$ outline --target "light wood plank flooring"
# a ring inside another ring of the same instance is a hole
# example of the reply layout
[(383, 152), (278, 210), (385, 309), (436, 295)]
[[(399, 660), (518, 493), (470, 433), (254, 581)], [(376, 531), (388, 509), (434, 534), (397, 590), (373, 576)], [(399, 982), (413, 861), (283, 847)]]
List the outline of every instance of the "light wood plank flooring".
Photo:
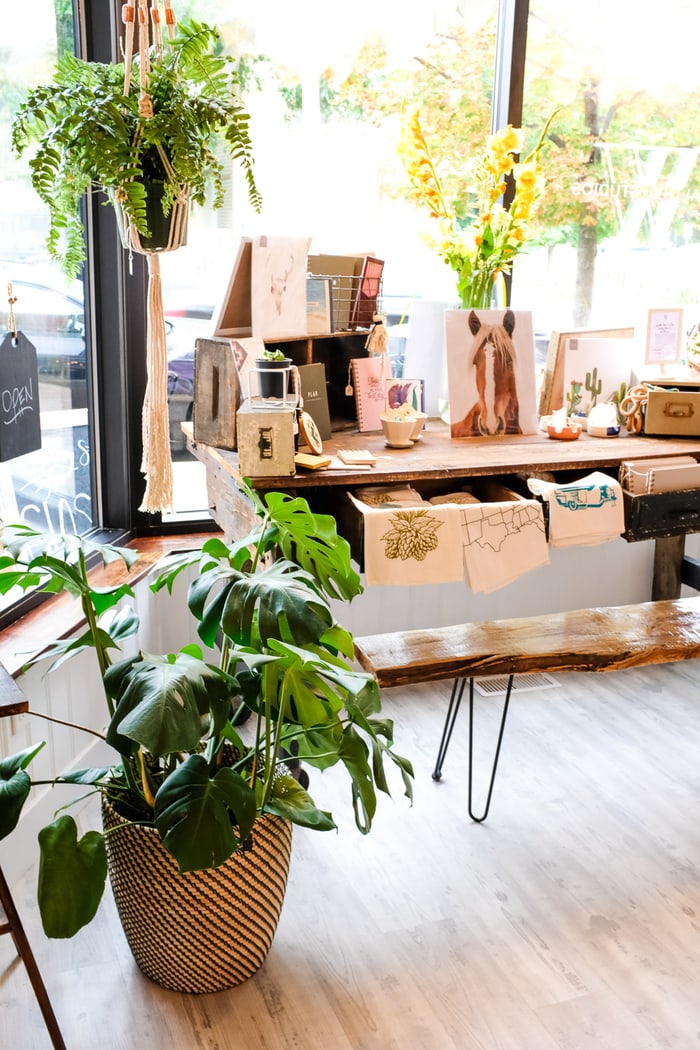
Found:
[[(96, 922), (71, 942), (47, 942), (40, 930), (33, 899), (35, 875), (14, 887), (15, 897), (70, 1050), (292, 1050), (684, 1050), (700, 1044), (700, 669), (693, 662), (603, 675), (561, 675), (557, 688), (514, 696), (489, 822), (478, 827), (466, 817), (465, 746), (466, 711), (462, 712), (440, 784), (430, 779), (450, 685), (444, 683), (385, 692), (385, 713), (395, 720), (398, 749), (412, 758), (416, 767), (415, 804), (382, 798), (373, 833), (363, 838), (337, 800), (346, 793), (335, 774), (311, 774), (316, 802), (334, 810), (341, 826), (339, 835), (295, 831), (293, 866), (282, 918), (270, 955), (260, 973), (239, 988), (211, 996), (183, 996), (162, 990), (138, 973), (123, 938), (111, 899), (103, 904)], [(43, 1050), (50, 1045), (23, 969), (15, 960), (11, 938), (0, 938), (0, 1045), (17, 1050)], [(497, 719), (499, 698), (480, 700), (477, 757), (484, 760)]]

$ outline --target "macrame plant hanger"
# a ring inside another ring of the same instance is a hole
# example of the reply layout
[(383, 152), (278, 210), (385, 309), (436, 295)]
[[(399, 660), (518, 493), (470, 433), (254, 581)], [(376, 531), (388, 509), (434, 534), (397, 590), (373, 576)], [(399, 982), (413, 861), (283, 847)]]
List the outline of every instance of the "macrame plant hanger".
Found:
[[(159, 252), (176, 250), (184, 241), (188, 204), (188, 188), (184, 186), (173, 205), (170, 217), (170, 231), (167, 243), (156, 249), (144, 247), (138, 232), (117, 209), (123, 243), (126, 248), (146, 256), (148, 265), (147, 336), (146, 346), (147, 382), (142, 415), (143, 452), (141, 468), (146, 480), (146, 489), (140, 510), (152, 513), (173, 509), (173, 472), (170, 452), (167, 390), (167, 351)], [(138, 17), (138, 40), (140, 75), (139, 112), (143, 120), (153, 117), (152, 101), (148, 93), (151, 41), (157, 55), (163, 54), (160, 0), (151, 0), (150, 13), (147, 0), (123, 0), (122, 19), (125, 25), (124, 48), (124, 94), (128, 96), (131, 86), (131, 69), (134, 47), (135, 23)], [(164, 0), (164, 15), (169, 37), (173, 40), (176, 20), (169, 0)], [(168, 174), (172, 172), (167, 156), (159, 149), (161, 159)]]

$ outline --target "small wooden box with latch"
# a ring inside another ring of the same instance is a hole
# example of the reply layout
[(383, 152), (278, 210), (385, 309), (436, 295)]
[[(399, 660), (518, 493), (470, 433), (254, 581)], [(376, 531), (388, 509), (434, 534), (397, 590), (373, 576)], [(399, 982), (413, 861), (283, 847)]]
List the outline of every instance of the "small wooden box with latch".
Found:
[(649, 389), (644, 417), (644, 433), (648, 435), (663, 436), (700, 436), (700, 381), (654, 379), (653, 388)]

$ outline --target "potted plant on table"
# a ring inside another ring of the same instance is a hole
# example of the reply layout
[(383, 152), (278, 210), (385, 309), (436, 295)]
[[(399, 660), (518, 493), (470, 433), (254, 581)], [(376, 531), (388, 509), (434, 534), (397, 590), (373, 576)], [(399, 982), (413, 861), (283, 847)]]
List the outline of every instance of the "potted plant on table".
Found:
[(260, 396), (264, 398), (272, 398), (283, 399), (287, 392), (287, 374), (293, 363), (292, 359), (288, 358), (281, 349), (265, 349), (256, 360), (255, 368), (258, 373)]
[[(85, 567), (88, 553), (96, 553), (104, 563), (134, 560), (133, 550), (97, 545), (76, 537), (46, 538), (23, 526), (6, 526), (1, 537), (6, 548), (0, 560), (0, 593), (18, 586), (73, 593), (81, 602), (87, 626), (77, 638), (53, 643), (35, 659), (52, 658), (52, 668), (86, 648), (95, 651), (105, 689), (106, 743), (114, 749), (113, 765), (65, 772), (54, 783), (86, 786), (102, 795), (103, 827), (79, 838), (73, 816), (63, 812), (40, 833), (39, 907), (48, 936), (70, 937), (94, 917), (109, 872), (122, 923), (133, 954), (142, 970), (164, 986), (182, 991), (213, 991), (239, 983), (260, 967), (272, 941), (282, 905), (291, 848), (291, 824), (324, 831), (336, 827), (331, 813), (318, 808), (305, 788), (288, 771), (279, 757), (290, 753), (320, 771), (338, 765), (348, 773), (356, 824), (363, 833), (370, 831), (379, 790), (389, 793), (385, 761), (396, 766), (407, 797), (412, 797), (412, 765), (392, 750), (393, 723), (380, 717), (379, 688), (371, 675), (352, 669), (353, 638), (335, 622), (328, 599), (349, 600), (361, 590), (345, 541), (337, 535), (333, 518), (312, 513), (304, 500), (269, 492), (264, 503), (249, 489), (260, 521), (248, 537), (229, 545), (213, 537), (198, 551), (170, 556), (157, 568), (152, 589), (171, 591), (178, 573), (195, 564), (200, 569), (187, 594), (202, 642), (211, 647), (219, 639), (220, 659), (210, 662), (195, 644), (173, 654), (144, 653), (114, 661), (110, 653), (139, 626), (133, 610), (121, 600), (133, 593), (127, 583), (102, 589), (92, 587)], [(13, 830), (32, 784), (27, 769), (37, 747), (0, 761), (0, 838)]]

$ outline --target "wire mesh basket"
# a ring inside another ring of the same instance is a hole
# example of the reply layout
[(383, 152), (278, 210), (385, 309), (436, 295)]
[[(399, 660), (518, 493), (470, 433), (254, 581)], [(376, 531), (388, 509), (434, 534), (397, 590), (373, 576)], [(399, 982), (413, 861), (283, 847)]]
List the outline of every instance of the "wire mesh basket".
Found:
[(324, 274), (307, 276), (307, 314), (308, 330), (310, 334), (321, 334), (370, 329), (376, 313), (381, 312), (383, 280), (381, 274), (366, 271), (360, 275)]

